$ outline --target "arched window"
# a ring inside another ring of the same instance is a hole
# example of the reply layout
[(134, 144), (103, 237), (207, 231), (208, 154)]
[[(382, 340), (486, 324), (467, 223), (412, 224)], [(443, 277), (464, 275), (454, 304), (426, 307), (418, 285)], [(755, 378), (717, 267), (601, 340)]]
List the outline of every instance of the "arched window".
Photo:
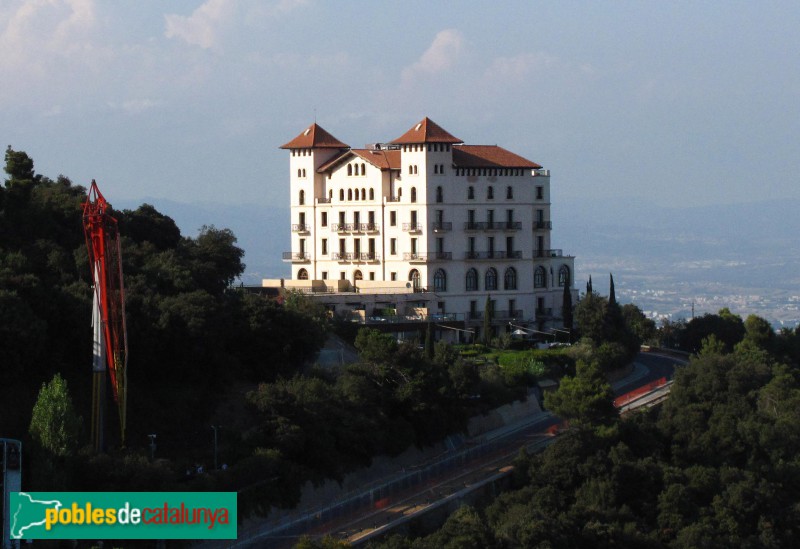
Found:
[(434, 292), (445, 292), (447, 288), (446, 277), (446, 272), (442, 269), (438, 269), (434, 275)]
[(469, 186), (468, 189), (468, 194), (467, 198), (470, 199), (474, 199), (475, 197), (474, 188), (473, 186)]
[(439, 203), (443, 202), (443, 190), (441, 186), (437, 186), (436, 191), (436, 202)]
[(558, 277), (558, 283), (559, 287), (570, 286), (570, 268), (566, 265), (562, 265), (559, 270)]
[(419, 270), (414, 269), (409, 272), (409, 280), (412, 284), (412, 286), (415, 291), (421, 289), (421, 280)]
[(332, 200), (333, 192), (334, 191), (330, 190), (329, 189), (328, 196), (329, 201)]
[(411, 189), (411, 202), (414, 203), (417, 201), (417, 194), (416, 189), (417, 188), (413, 187)]
[(477, 271), (472, 267), (466, 274), (465, 285), (467, 291), (478, 291), (478, 275)]
[(361, 190), (361, 200), (366, 200), (366, 191), (363, 187)]
[(352, 164), (348, 164), (347, 169), (347, 174), (348, 176), (352, 176), (353, 175)]
[(344, 190), (342, 189), (340, 189), (339, 198), (340, 201), (344, 201)]
[(353, 199), (352, 194), (352, 189), (348, 189), (348, 194), (347, 192), (348, 198), (348, 200), (351, 201)]
[(370, 188), (372, 189), (369, 189), (369, 200), (374, 200), (374, 189)]
[(516, 271), (512, 266), (506, 269), (504, 276), (504, 290), (517, 290), (517, 276)]
[(402, 196), (402, 188), (398, 188), (397, 193), (397, 198), (399, 202)]
[(414, 173), (412, 165), (409, 165), (408, 170), (409, 175), (413, 174)]
[(513, 188), (512, 186), (508, 186), (507, 188), (506, 197), (508, 199), (513, 199)]
[(359, 190), (357, 189), (355, 189), (354, 194), (355, 200), (358, 201), (359, 199)]
[(547, 284), (547, 274), (545, 268), (542, 266), (538, 266), (535, 271), (534, 276), (534, 288), (545, 288)]
[(304, 205), (305, 203), (305, 194), (304, 190), (300, 190), (299, 195), (299, 205)]
[(485, 290), (488, 291), (497, 290), (497, 271), (493, 268), (489, 268), (485, 275)]
[(492, 199), (494, 198), (493, 194), (493, 187), (491, 186), (490, 185), (487, 189), (487, 199)]
[(361, 165), (361, 176), (366, 175), (366, 170), (365, 165), (363, 162)]
[(363, 280), (363, 275), (361, 271), (362, 270), (356, 270), (353, 275), (354, 284), (357, 281)]
[(297, 276), (298, 280), (307, 280), (308, 278), (308, 274), (307, 269), (303, 268), (298, 271)]
[(298, 178), (302, 176), (302, 171), (303, 170), (299, 169), (298, 168), (297, 173)]

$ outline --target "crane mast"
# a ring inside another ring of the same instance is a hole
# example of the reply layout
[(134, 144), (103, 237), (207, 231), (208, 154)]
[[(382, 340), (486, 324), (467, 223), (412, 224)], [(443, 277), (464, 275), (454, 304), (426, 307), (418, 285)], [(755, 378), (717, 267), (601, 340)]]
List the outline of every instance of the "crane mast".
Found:
[(93, 362), (92, 440), (96, 451), (102, 451), (104, 444), (104, 415), (107, 372), (119, 413), (121, 446), (125, 444), (127, 381), (127, 337), (125, 319), (124, 291), (119, 234), (117, 221), (110, 213), (110, 206), (98, 189), (93, 179), (83, 208), (83, 224), (93, 282), (93, 325), (94, 329)]

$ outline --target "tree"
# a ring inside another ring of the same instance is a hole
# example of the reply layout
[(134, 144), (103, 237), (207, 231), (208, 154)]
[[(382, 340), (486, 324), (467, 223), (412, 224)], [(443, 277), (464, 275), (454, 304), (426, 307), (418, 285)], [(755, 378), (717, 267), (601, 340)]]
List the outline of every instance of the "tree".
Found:
[(775, 339), (775, 334), (774, 330), (769, 322), (763, 318), (751, 313), (744, 322), (745, 334), (743, 341), (756, 347), (765, 350), (771, 350)]
[(398, 347), (397, 342), (391, 334), (385, 334), (375, 329), (367, 328), (361, 328), (356, 337), (355, 346), (359, 352), (361, 360), (367, 363), (378, 364), (382, 364), (390, 362)]
[(487, 345), (490, 343), (492, 335), (492, 326), (493, 310), (491, 298), (487, 295), (483, 313), (483, 343)]
[(598, 365), (592, 362), (579, 361), (576, 365), (576, 373), (574, 377), (566, 376), (562, 379), (558, 389), (554, 392), (545, 395), (545, 406), (561, 418), (569, 421), (571, 425), (584, 428), (609, 423), (618, 416), (613, 404), (613, 392)]
[(42, 385), (37, 401), (33, 409), (29, 432), (34, 442), (55, 457), (62, 458), (73, 455), (78, 446), (82, 420), (76, 414), (68, 389), (67, 384), (60, 374), (56, 374), (50, 382)]
[(570, 285), (565, 283), (562, 300), (562, 311), (563, 327), (566, 329), (571, 331), (573, 327), (573, 310), (572, 295)]
[(614, 283), (613, 274), (610, 274), (609, 298), (609, 305), (613, 305), (616, 306), (615, 286)]

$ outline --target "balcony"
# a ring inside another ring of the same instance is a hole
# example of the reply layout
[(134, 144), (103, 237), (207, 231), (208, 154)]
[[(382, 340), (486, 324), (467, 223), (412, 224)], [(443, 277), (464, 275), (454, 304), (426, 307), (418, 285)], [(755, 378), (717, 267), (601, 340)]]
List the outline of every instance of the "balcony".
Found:
[(402, 223), (402, 229), (404, 232), (417, 233), (421, 233), (423, 229), (422, 223)]
[(563, 253), (561, 249), (544, 249), (540, 250), (533, 250), (533, 257), (536, 258), (563, 257)]
[(333, 252), (331, 255), (331, 259), (335, 261), (343, 262), (348, 261), (353, 261), (354, 254), (350, 252)]
[(550, 221), (543, 221), (539, 220), (541, 221), (534, 221), (533, 224), (533, 229), (536, 230), (551, 230), (552, 228), (552, 222)]
[(472, 251), (467, 251), (465, 254), (465, 259), (470, 260), (480, 260), (503, 259), (522, 259), (522, 251), (486, 251), (482, 252)]
[(447, 252), (441, 251), (439, 252), (433, 252), (428, 255), (430, 260), (435, 261), (448, 260), (452, 260), (452, 252)]
[(311, 227), (307, 224), (292, 224), (292, 232), (296, 232), (301, 233), (310, 232)]
[(380, 229), (379, 224), (373, 222), (371, 223), (361, 223), (359, 228), (361, 232), (365, 232), (369, 233), (378, 232)]
[(386, 196), (385, 199), (386, 202), (400, 202), (400, 197), (398, 196)]
[(537, 308), (535, 312), (535, 315), (537, 319), (541, 319), (548, 318), (552, 317), (552, 308)]
[(432, 229), (435, 233), (451, 231), (452, 229), (452, 222), (432, 222)]
[(342, 223), (332, 223), (331, 226), (332, 231), (338, 233), (353, 232), (354, 228), (354, 224)]
[(519, 320), (524, 318), (524, 314), (522, 310), (498, 310), (493, 312), (493, 316), (495, 319), (512, 320)]
[(426, 262), (431, 254), (424, 253), (408, 252), (404, 252), (403, 255), (403, 260), (410, 262)]
[(310, 261), (310, 254), (307, 252), (283, 252), (283, 261), (290, 261), (294, 263), (297, 262), (306, 262)]
[(533, 170), (532, 171), (532, 175), (536, 177), (550, 177), (550, 170), (548, 169), (535, 169)]
[(506, 221), (502, 222), (493, 221), (481, 222), (467, 221), (464, 225), (464, 231), (482, 231), (505, 230), (520, 230), (522, 226), (521, 222)]
[(317, 198), (316, 200), (318, 204), (330, 204), (332, 199), (330, 198), (326, 198), (322, 197), (324, 198)]
[(361, 252), (358, 256), (360, 261), (369, 262), (380, 261), (380, 255), (375, 252)]

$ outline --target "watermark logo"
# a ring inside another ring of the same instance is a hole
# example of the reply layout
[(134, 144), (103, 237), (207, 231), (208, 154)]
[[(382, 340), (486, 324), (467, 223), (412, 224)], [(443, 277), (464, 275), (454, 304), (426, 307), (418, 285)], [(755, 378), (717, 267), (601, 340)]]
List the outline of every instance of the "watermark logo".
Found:
[(237, 539), (237, 500), (234, 492), (11, 492), (9, 500), (10, 538), (18, 539)]

